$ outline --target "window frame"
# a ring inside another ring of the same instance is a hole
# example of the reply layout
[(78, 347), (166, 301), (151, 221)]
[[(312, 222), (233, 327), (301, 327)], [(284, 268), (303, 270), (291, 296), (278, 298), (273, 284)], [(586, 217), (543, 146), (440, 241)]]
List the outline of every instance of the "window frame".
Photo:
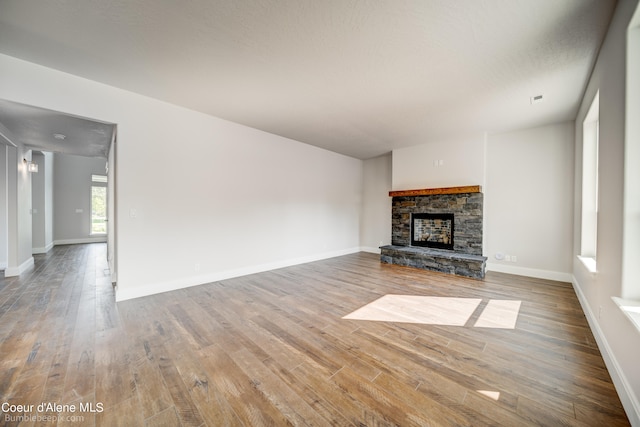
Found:
[(583, 122), (582, 149), (582, 172), (581, 233), (580, 254), (578, 257), (590, 273), (597, 273), (597, 250), (598, 218), (599, 203), (598, 199), (599, 183), (599, 141), (600, 137), (599, 114), (599, 91), (597, 91), (586, 116)]

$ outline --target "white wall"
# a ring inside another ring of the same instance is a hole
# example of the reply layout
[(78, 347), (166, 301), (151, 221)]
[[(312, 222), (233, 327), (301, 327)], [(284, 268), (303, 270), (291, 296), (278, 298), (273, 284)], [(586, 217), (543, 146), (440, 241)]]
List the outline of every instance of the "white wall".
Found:
[(379, 246), (391, 244), (391, 207), (392, 198), (387, 194), (391, 191), (392, 169), (392, 157), (391, 153), (363, 161), (363, 199), (360, 232), (360, 245), (364, 251), (380, 253)]
[(352, 252), (359, 250), (359, 223), (362, 200), (362, 161), (344, 156), (108, 86), (9, 57), (0, 54), (0, 97), (6, 99), (118, 124), (117, 179), (117, 227), (118, 283), (117, 296), (119, 300), (297, 263)]
[[(637, 0), (619, 2), (583, 98), (575, 124), (576, 143), (575, 162), (574, 230), (573, 259), (574, 285), (597, 340), (632, 425), (640, 425), (640, 365), (637, 358), (640, 353), (640, 333), (610, 298), (622, 296), (622, 263), (624, 203), (623, 204), (625, 153), (625, 104), (626, 30), (633, 12), (637, 5)], [(577, 258), (580, 250), (582, 150), (582, 125), (595, 93), (599, 90), (600, 96), (599, 195), (598, 229), (596, 258), (597, 262), (597, 274), (591, 274)], [(640, 277), (635, 277), (636, 283), (640, 281)], [(637, 120), (634, 116), (628, 120)]]
[(54, 225), (53, 221), (54, 209), (53, 201), (54, 167), (55, 162), (53, 153), (45, 152), (44, 155), (44, 170), (43, 174), (45, 183), (44, 194), (44, 220), (45, 232), (44, 237), (45, 249), (52, 247), (54, 243), (53, 238), (53, 229)]
[(27, 170), (24, 160), (31, 160), (31, 152), (17, 143), (17, 147), (7, 146), (6, 155), (7, 161), (6, 165), (7, 222), (7, 264), (5, 270), (5, 277), (15, 276), (20, 274), (32, 266), (34, 262), (31, 252), (32, 236), (32, 220), (30, 212), (31, 206), (31, 175)]
[(112, 283), (117, 283), (117, 272), (116, 255), (115, 251), (117, 238), (116, 234), (117, 230), (116, 211), (116, 206), (117, 202), (116, 197), (118, 183), (117, 183), (115, 170), (117, 165), (115, 161), (117, 148), (116, 128), (114, 132), (108, 156), (108, 167), (107, 176), (108, 180), (107, 195), (107, 257)]
[(32, 152), (32, 161), (38, 165), (38, 173), (31, 173), (32, 189), (32, 254), (47, 252), (45, 237), (46, 231), (46, 225), (45, 221), (46, 217), (45, 198), (46, 191), (45, 180), (45, 162), (44, 154), (37, 152)]
[(32, 161), (38, 164), (39, 172), (31, 174), (32, 188), (32, 254), (48, 252), (54, 245), (53, 234), (53, 153), (47, 152), (33, 152), (32, 157)]
[(93, 158), (59, 154), (55, 154), (53, 188), (54, 223), (53, 228), (54, 244), (70, 244), (92, 242), (106, 242), (106, 236), (92, 236), (90, 232), (91, 226), (91, 174), (106, 175), (106, 158)]
[[(393, 150), (392, 190), (402, 190), (477, 185), (484, 185), (484, 135), (480, 134), (448, 141), (436, 141), (421, 145)], [(433, 162), (439, 162), (436, 167)]]
[[(487, 135), (484, 234), (484, 254), (489, 258), (486, 266), (490, 270), (571, 282), (573, 233), (573, 194), (574, 122), (568, 122), (509, 133)], [(497, 253), (516, 257), (516, 262), (495, 259)]]
[(32, 201), (31, 192), (31, 174), (27, 170), (25, 160), (31, 161), (31, 151), (20, 147), (17, 152), (17, 169), (18, 193), (17, 191), (18, 205), (17, 219), (18, 227), (18, 265), (22, 266), (25, 262), (32, 263), (31, 242), (32, 244), (32, 230), (31, 205)]
[(640, 167), (638, 167), (640, 156), (640, 120), (636, 119), (640, 116), (640, 8), (637, 8), (630, 26), (627, 50), (627, 65), (626, 86), (627, 90), (626, 109), (626, 117), (631, 118), (626, 120), (625, 163), (625, 180), (624, 199), (625, 211), (624, 215), (623, 286), (622, 297), (640, 301), (640, 262), (637, 262), (640, 258), (640, 224)]
[(0, 142), (0, 269), (5, 269), (8, 264), (8, 234), (7, 211), (7, 146)]
[[(501, 134), (478, 135), (394, 150), (393, 157), (392, 188), (398, 190), (475, 185), (482, 185), (484, 196), (484, 217), (483, 254), (489, 258), (487, 268), (491, 270), (558, 280), (570, 281), (572, 265), (573, 175), (573, 150), (574, 138), (573, 121), (543, 127)], [(499, 261), (494, 257), (497, 252), (516, 256), (517, 262)]]

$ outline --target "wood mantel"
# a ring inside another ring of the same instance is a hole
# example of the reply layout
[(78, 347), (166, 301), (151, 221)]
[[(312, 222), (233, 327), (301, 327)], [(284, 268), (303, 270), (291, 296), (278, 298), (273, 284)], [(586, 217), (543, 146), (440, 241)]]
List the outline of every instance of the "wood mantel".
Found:
[(469, 186), (449, 187), (443, 188), (421, 189), (412, 190), (392, 191), (388, 192), (390, 197), (422, 196), (429, 195), (453, 194), (470, 193), (481, 193), (481, 185), (475, 185), (473, 186)]

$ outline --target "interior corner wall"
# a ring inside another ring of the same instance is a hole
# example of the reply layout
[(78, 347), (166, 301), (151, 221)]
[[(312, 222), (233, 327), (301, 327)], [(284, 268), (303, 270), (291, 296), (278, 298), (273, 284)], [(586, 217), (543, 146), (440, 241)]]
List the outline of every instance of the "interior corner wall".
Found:
[(18, 183), (18, 190), (17, 194), (18, 198), (18, 260), (21, 271), (25, 262), (30, 263), (32, 259), (32, 225), (31, 206), (32, 202), (31, 179), (31, 175), (27, 170), (24, 160), (31, 161), (30, 151), (20, 147), (16, 160), (18, 164), (17, 168), (18, 174), (17, 185)]
[(7, 250), (7, 264), (4, 271), (5, 277), (17, 276), (32, 266), (34, 261), (31, 252), (32, 242), (31, 193), (31, 177), (25, 166), (25, 160), (31, 160), (31, 151), (25, 149), (22, 145), (16, 147), (6, 146), (6, 210), (7, 226), (6, 230)]
[(379, 246), (391, 244), (391, 197), (387, 194), (391, 191), (392, 169), (392, 155), (391, 153), (363, 161), (363, 201), (360, 231), (360, 242), (362, 250), (374, 253), (380, 253)]
[(19, 246), (18, 219), (18, 169), (17, 165), (18, 147), (7, 146), (6, 154), (7, 164), (6, 184), (7, 192), (7, 266), (5, 270), (5, 275), (14, 276), (19, 274), (19, 255), (18, 250)]
[(1, 143), (0, 144), (0, 270), (4, 270), (8, 264), (8, 234), (7, 211), (7, 146)]
[(118, 124), (118, 150), (116, 155), (117, 201), (116, 212), (118, 272), (116, 298), (122, 300), (358, 251), (362, 202), (362, 161), (143, 96), (0, 54), (0, 98)]
[[(627, 29), (631, 18), (638, 5), (638, 0), (619, 1), (583, 97), (575, 123), (575, 175), (574, 206), (573, 281), (576, 291), (632, 425), (640, 425), (640, 365), (637, 361), (640, 353), (640, 334), (633, 324), (611, 299), (622, 295), (622, 273), (625, 170), (626, 65)], [(594, 96), (598, 90), (600, 103), (599, 126), (598, 193), (599, 197), (596, 259), (597, 273), (591, 274), (577, 257), (580, 253), (582, 150), (582, 126)]]
[(44, 155), (39, 152), (33, 152), (32, 157), (32, 161), (38, 165), (38, 173), (31, 173), (32, 189), (32, 253), (46, 253), (45, 233), (46, 229), (45, 219), (46, 215), (45, 202), (45, 168)]
[[(487, 270), (571, 282), (573, 231), (574, 122), (566, 122), (546, 126), (487, 136), (486, 166), (484, 255), (488, 257)], [(516, 262), (496, 259), (497, 253), (516, 258)]]
[(106, 235), (91, 236), (91, 174), (106, 175), (106, 158), (93, 158), (62, 154), (54, 154), (53, 204), (54, 210), (53, 221), (54, 219), (53, 234), (55, 244), (69, 244), (95, 242), (106, 242)]
[(53, 201), (53, 194), (54, 190), (53, 186), (54, 182), (54, 154), (49, 152), (43, 153), (44, 159), (43, 165), (44, 165), (44, 225), (45, 229), (44, 238), (45, 251), (52, 247), (54, 243), (53, 236), (53, 226), (54, 228), (53, 219), (54, 212)]
[[(574, 136), (573, 121), (547, 126), (500, 134), (479, 135), (442, 142), (437, 142), (393, 150), (392, 190), (399, 190), (470, 185), (482, 185), (484, 196), (484, 222), (483, 253), (489, 257), (487, 269), (556, 280), (570, 281), (572, 268), (573, 172), (573, 156)], [(498, 261), (495, 257), (496, 252), (516, 256), (517, 262)], [(547, 239), (554, 239), (550, 246)]]
[(33, 152), (32, 157), (32, 161), (38, 164), (38, 172), (31, 174), (32, 186), (32, 254), (47, 253), (54, 245), (53, 236), (53, 158), (54, 154), (50, 152)]

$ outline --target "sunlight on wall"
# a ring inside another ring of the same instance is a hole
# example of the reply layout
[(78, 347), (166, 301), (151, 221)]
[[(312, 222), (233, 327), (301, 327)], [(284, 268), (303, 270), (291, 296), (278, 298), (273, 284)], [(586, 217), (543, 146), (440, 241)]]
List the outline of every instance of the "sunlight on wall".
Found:
[[(343, 317), (343, 319), (423, 324), (428, 325), (457, 326), (465, 326), (480, 305), (483, 299), (402, 295), (394, 295), (388, 294), (366, 305)], [(504, 300), (489, 300), (473, 327), (513, 329), (514, 330), (522, 301)]]

